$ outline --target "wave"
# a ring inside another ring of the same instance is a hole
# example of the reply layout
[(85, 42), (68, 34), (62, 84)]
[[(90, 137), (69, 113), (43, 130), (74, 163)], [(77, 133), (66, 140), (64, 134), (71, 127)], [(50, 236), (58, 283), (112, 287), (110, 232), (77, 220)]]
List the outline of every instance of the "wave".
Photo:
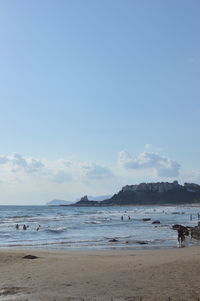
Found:
[(10, 238), (12, 236), (8, 234), (0, 234), (0, 237), (3, 238)]
[(130, 235), (126, 236), (120, 236), (108, 237), (104, 237), (104, 239), (109, 240), (113, 239), (114, 238), (120, 240), (121, 239), (125, 239), (133, 237)]
[(47, 246), (56, 245), (58, 246), (65, 245), (69, 246), (74, 245), (78, 245), (87, 244), (88, 246), (92, 243), (99, 243), (104, 241), (100, 239), (101, 240), (80, 240), (62, 241), (48, 241), (50, 242), (44, 241), (46, 242), (39, 241), (35, 241), (31, 243), (31, 241), (30, 240), (27, 244), (27, 241), (25, 242), (12, 241), (12, 242), (5, 244), (2, 246), (13, 247), (32, 247)]
[(13, 215), (15, 216), (11, 216), (8, 218), (14, 218), (12, 219), (21, 218), (30, 218), (35, 216), (33, 215)]
[(101, 222), (99, 221), (85, 221), (84, 224), (101, 224)]
[(67, 230), (67, 227), (59, 227), (57, 228), (51, 228), (45, 229), (46, 232), (55, 233), (59, 233), (63, 232)]

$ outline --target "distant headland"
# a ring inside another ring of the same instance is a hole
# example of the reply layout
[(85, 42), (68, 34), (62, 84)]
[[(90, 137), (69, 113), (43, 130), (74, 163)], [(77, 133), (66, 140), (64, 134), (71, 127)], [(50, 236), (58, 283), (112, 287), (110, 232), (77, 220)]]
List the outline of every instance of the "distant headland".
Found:
[(167, 182), (147, 183), (141, 183), (137, 185), (127, 185), (122, 188), (118, 193), (107, 199), (100, 201), (88, 200), (87, 196), (82, 197), (79, 201), (68, 206), (86, 207), (93, 206), (118, 206), (141, 205), (166, 205), (189, 204), (200, 204), (200, 185), (193, 183), (184, 183), (184, 185), (180, 185), (177, 180), (171, 183)]

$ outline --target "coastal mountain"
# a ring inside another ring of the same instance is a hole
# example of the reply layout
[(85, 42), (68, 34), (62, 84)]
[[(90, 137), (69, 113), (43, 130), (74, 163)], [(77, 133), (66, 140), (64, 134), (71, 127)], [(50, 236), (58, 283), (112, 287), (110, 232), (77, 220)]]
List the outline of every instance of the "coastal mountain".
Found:
[(143, 183), (136, 185), (129, 185), (125, 186), (116, 194), (109, 198), (102, 201), (90, 201), (86, 195), (72, 206), (113, 206), (136, 205), (166, 205), (185, 204), (189, 204), (200, 203), (200, 185), (193, 183), (185, 183), (184, 185), (180, 185), (177, 180), (171, 183), (167, 182), (149, 183)]
[(89, 200), (96, 201), (102, 201), (111, 197), (113, 195), (102, 195), (100, 196), (87, 196)]
[[(99, 196), (87, 196), (87, 199), (90, 201), (102, 201), (111, 197), (113, 195), (101, 195)], [(78, 201), (76, 202), (80, 201), (81, 198), (79, 198), (75, 200)]]
[(63, 200), (55, 199), (51, 201), (46, 203), (47, 206), (56, 206), (65, 205), (69, 205), (73, 203), (71, 202)]

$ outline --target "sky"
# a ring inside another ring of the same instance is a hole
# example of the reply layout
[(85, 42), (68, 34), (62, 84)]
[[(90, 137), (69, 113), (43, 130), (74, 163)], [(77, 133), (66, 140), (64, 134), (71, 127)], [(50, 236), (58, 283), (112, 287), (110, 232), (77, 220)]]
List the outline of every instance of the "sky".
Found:
[(31, 205), (41, 205), (53, 199), (73, 201), (85, 195), (111, 195), (119, 191), (125, 185), (143, 182), (172, 181), (200, 183), (200, 139), (200, 84), (200, 2), (196, 0), (100, 0), (0, 0), (0, 205), (20, 204)]

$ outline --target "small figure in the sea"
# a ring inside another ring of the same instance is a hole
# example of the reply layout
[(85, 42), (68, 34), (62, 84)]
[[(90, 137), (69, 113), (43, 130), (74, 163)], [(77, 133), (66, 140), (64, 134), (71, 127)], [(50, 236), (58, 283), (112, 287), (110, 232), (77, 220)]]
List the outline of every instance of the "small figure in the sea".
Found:
[(121, 220), (123, 221), (123, 216), (121, 216)]
[(23, 228), (23, 230), (27, 230), (27, 227), (24, 223)]
[(182, 246), (182, 242), (185, 241), (185, 232), (183, 227), (179, 226), (178, 230), (177, 228), (178, 234), (178, 238), (179, 248), (183, 247)]
[(129, 221), (131, 219), (129, 215), (128, 218)]
[(39, 225), (36, 227), (36, 231), (39, 231), (40, 227), (40, 225)]
[(192, 214), (190, 214), (190, 221), (192, 221)]
[(18, 231), (19, 228), (19, 224), (15, 224), (17, 225), (15, 226)]

